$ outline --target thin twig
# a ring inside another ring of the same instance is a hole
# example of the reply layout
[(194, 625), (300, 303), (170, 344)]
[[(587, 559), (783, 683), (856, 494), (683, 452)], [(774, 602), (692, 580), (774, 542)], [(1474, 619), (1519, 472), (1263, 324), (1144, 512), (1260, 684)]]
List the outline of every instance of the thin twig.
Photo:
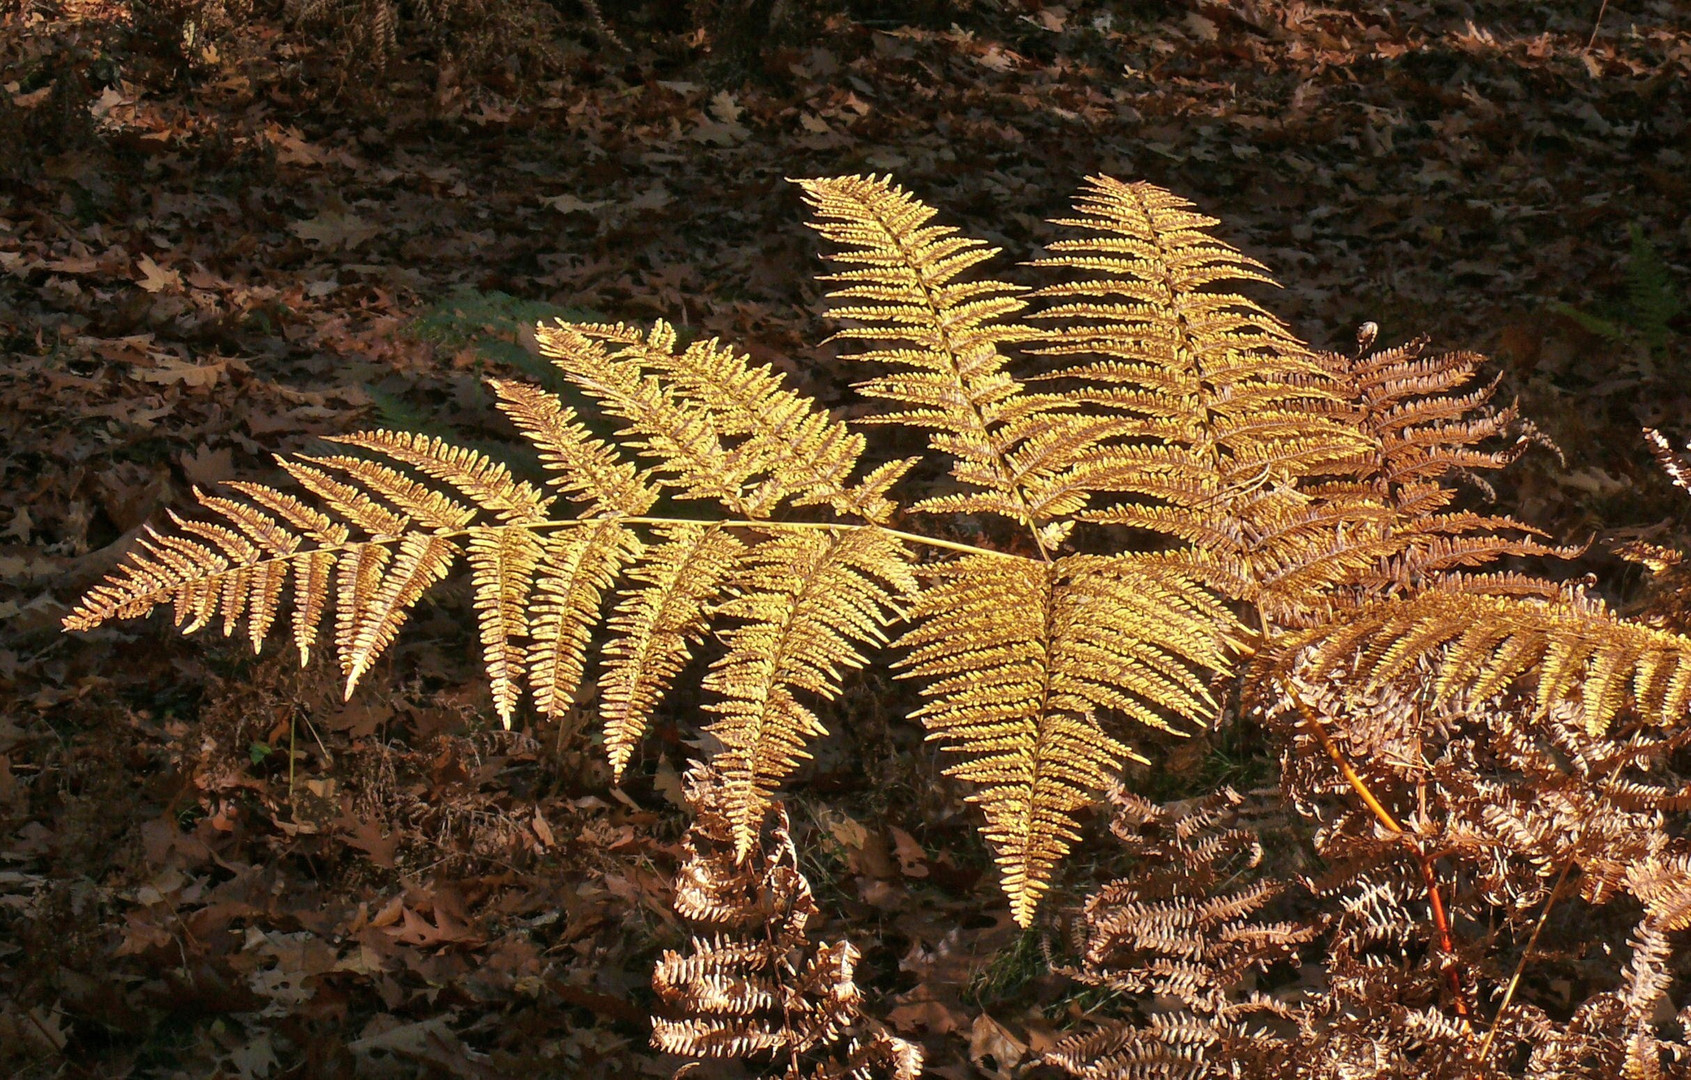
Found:
[(1563, 867), (1546, 901), (1543, 909), (1508, 983), (1505, 994), (1492, 1022), (1478, 1050), (1478, 1063), (1480, 1068), (1484, 1068), (1490, 1049), (1514, 996), (1529, 960), (1551, 911), (1576, 860), (1570, 857)]
[(1600, 6), (1593, 29), (1584, 51), (1587, 55), (1594, 46), (1598, 35), (1607, 6), (1608, 0), (1601, 0)]

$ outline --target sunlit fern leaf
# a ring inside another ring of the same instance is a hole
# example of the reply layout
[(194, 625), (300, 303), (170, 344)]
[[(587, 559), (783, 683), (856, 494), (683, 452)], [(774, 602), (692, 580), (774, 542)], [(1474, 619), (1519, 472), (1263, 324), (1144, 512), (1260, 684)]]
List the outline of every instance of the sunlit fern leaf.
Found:
[[(247, 559), (250, 577), (243, 579), (248, 593), (248, 640), (256, 654), (279, 613), (292, 555), (299, 549), (300, 539), (263, 511), (238, 502), (205, 494), (196, 489), (195, 493), (205, 507), (217, 513), (230, 523), (255, 546), (248, 549)], [(225, 614), (225, 634), (231, 633), (234, 627), (232, 606)]]
[(646, 558), (628, 574), (631, 580), (607, 625), (612, 636), (603, 650), (604, 670), (599, 680), (600, 712), (604, 720), (606, 752), (618, 780), (660, 700), (687, 661), (690, 645), (703, 638), (711, 609), (745, 547), (732, 533), (717, 526), (680, 523), (662, 527)]
[(1236, 496), (1229, 509), (1208, 520), (1169, 506), (1122, 507), (1117, 512), (1120, 524), (1159, 524), (1165, 533), (1185, 540), (1192, 546), (1180, 556), (1189, 573), (1223, 594), (1252, 604), (1271, 625), (1292, 624), (1324, 613), (1331, 588), (1368, 573), (1398, 548), (1385, 529), (1386, 510), (1367, 500), (1314, 501), (1293, 490), (1280, 489)]
[(1627, 873), (1627, 889), (1637, 898), (1651, 918), (1662, 931), (1672, 933), (1691, 928), (1691, 856), (1682, 853), (1663, 857), (1653, 855), (1629, 867)]
[(1294, 647), (1313, 644), (1312, 669), (1318, 676), (1343, 663), (1351, 664), (1351, 677), (1386, 684), (1425, 660), (1433, 664), (1435, 698), (1442, 701), (1461, 691), (1480, 699), (1501, 693), (1520, 679), (1532, 686), (1541, 716), (1564, 699), (1578, 705), (1592, 734), (1602, 733), (1621, 709), (1631, 703), (1645, 718), (1660, 724), (1683, 724), (1691, 707), (1691, 638), (1619, 619), (1599, 600), (1576, 590), (1565, 590), (1559, 601), (1499, 594), (1488, 587), (1493, 579), (1453, 577), (1407, 599), (1370, 603), (1294, 640)]
[(557, 717), (569, 710), (585, 670), (587, 648), (605, 594), (609, 591), (624, 568), (639, 557), (644, 547), (637, 536), (617, 518), (606, 518), (556, 532), (545, 541), (543, 558), (537, 569), (534, 599), (530, 605), (529, 620), (533, 641), (529, 653), (529, 670), (536, 708), (545, 716)]
[(412, 521), (430, 530), (455, 532), (476, 519), (477, 511), (399, 471), (378, 462), (346, 456), (305, 456), (297, 460), (322, 471), (319, 475), (339, 472), (353, 482), (359, 491), (377, 496), (400, 511), (402, 524), (398, 532), (403, 532)]
[(907, 676), (922, 678), (928, 703), (917, 713), (931, 735), (967, 758), (947, 771), (973, 783), (987, 820), (986, 830), (1018, 923), (1027, 926), (1057, 864), (1079, 832), (1073, 816), (1090, 802), (1131, 752), (1098, 725), (1098, 711), (1122, 713), (1148, 726), (1166, 729), (1165, 711), (1197, 725), (1207, 721), (1216, 707), (1201, 676), (1205, 670), (1226, 670), (1228, 662), (1222, 630), (1231, 620), (1214, 599), (1167, 560), (1155, 557), (1076, 555), (1049, 563), (976, 555), (927, 569), (932, 580), (912, 607), (913, 626), (898, 642), (911, 651), (900, 663)]
[(347, 544), (339, 554), (336, 565), (334, 639), (341, 670), (348, 680), (349, 688), (353, 679), (353, 642), (360, 628), (366, 624), (376, 593), (384, 579), (384, 572), (393, 555), (393, 548), (378, 542)]
[(480, 509), (493, 511), (502, 520), (512, 522), (533, 522), (545, 519), (551, 499), (528, 483), (515, 480), (506, 467), (473, 450), (448, 444), (436, 438), (407, 432), (371, 431), (356, 435), (332, 438), (328, 441), (350, 445), (387, 456), (457, 489)]
[(1235, 500), (1338, 465), (1357, 449), (1357, 439), (1331, 417), (1332, 396), (1307, 348), (1256, 303), (1224, 287), (1247, 282), (1272, 282), (1260, 265), (1204, 231), (1217, 221), (1191, 211), (1191, 203), (1152, 185), (1094, 176), (1076, 204), (1080, 215), (1057, 223), (1086, 231), (1084, 237), (1054, 241), (1037, 265), (1069, 271), (1076, 279), (1040, 289), (1036, 295), (1056, 302), (1036, 317), (1058, 324), (1042, 338), (1039, 352), (1070, 361), (1044, 378), (1078, 381), (1070, 399), (1136, 419), (1130, 433), (1139, 444), (1111, 462), (1108, 487), (1158, 500), (1166, 510), (1147, 520), (1131, 505), (1085, 511), (1086, 519), (1190, 532), (1217, 515), (1244, 520)]
[(411, 609), (429, 587), (446, 575), (459, 550), (453, 542), (441, 536), (412, 532), (402, 539), (390, 564), (380, 576), (356, 576), (358, 590), (364, 590), (366, 581), (370, 582), (366, 595), (355, 592), (346, 632), (340, 643), (343, 669), (347, 677), (345, 695), (349, 698), (363, 674), (392, 641)]
[(769, 510), (789, 499), (794, 506), (831, 505), (839, 512), (881, 522), (893, 509), (883, 496), (850, 483), (866, 440), (820, 409), (814, 401), (785, 388), (782, 377), (770, 367), (752, 366), (746, 357), (712, 339), (679, 347), (676, 329), (660, 320), (649, 333), (618, 325), (576, 326), (577, 331), (614, 349), (613, 356), (636, 363), (643, 372), (654, 373), (685, 402), (707, 414), (716, 432), (735, 441), (732, 454), (759, 484), (750, 501)]
[(878, 423), (900, 423), (932, 431), (931, 446), (954, 457), (953, 475), (972, 490), (933, 505), (918, 504), (915, 508), (940, 512), (992, 512), (1037, 529), (1051, 520), (1030, 506), (1010, 454), (1018, 437), (1005, 424), (1028, 406), (1021, 383), (1005, 371), (1004, 347), (1035, 336), (1033, 329), (1007, 321), (1025, 310), (1021, 287), (994, 280), (958, 281), (959, 275), (998, 253), (980, 241), (958, 235), (956, 228), (929, 224), (937, 212), (883, 178), (859, 177), (798, 180), (816, 215), (810, 226), (840, 248), (829, 257), (849, 268), (824, 279), (838, 285), (828, 296), (844, 303), (830, 314), (848, 323), (835, 337), (878, 343), (852, 359), (892, 366), (895, 372), (856, 385), (861, 393), (910, 407), (873, 418)]
[(405, 533), (410, 522), (407, 516), (395, 512), (375, 501), (364, 491), (302, 461), (282, 458), (277, 463), (305, 488), (322, 499), (334, 511), (373, 537), (382, 538), (398, 537)]
[(636, 358), (623, 349), (612, 353), (601, 338), (590, 337), (586, 328), (560, 325), (537, 328), (538, 347), (577, 385), (600, 402), (606, 411), (621, 420), (625, 445), (654, 461), (653, 477), (676, 490), (681, 498), (716, 500), (732, 512), (751, 517), (766, 517), (771, 506), (762, 500), (774, 492), (749, 492), (748, 485), (758, 470), (756, 462), (730, 451), (707, 411), (682, 400), (660, 380), (643, 372)]
[(307, 665), (330, 594), (330, 583), (335, 563), (334, 548), (346, 542), (349, 533), (345, 525), (335, 522), (318, 510), (283, 492), (252, 482), (232, 481), (226, 486), (269, 510), (321, 546), (316, 549), (293, 554), (289, 560), (294, 578), (291, 629), (302, 667)]
[(527, 642), (535, 571), (542, 562), (546, 551), (533, 530), (520, 526), (500, 526), (471, 529), (467, 556), (471, 567), (474, 602), (478, 615), (484, 661), (496, 710), (504, 726), (510, 728), (527, 666)]
[(722, 773), (740, 854), (748, 850), (767, 811), (773, 788), (807, 756), (804, 743), (827, 732), (799, 694), (829, 700), (838, 694), (841, 674), (864, 663), (858, 644), (885, 642), (884, 624), (899, 611), (899, 600), (915, 591), (916, 584), (902, 542), (878, 528), (862, 527), (848, 531), (797, 530), (775, 533), (752, 548), (733, 575), (735, 593), (719, 607), (719, 615), (739, 622), (721, 633), (728, 650), (705, 677), (703, 686), (718, 698), (705, 707), (718, 716), (709, 729), (723, 745), (715, 761)]
[(645, 514), (658, 499), (658, 492), (649, 484), (641, 470), (619, 459), (614, 450), (593, 435), (558, 398), (529, 384), (493, 379), (491, 385), (499, 399), (499, 406), (536, 446), (546, 467), (556, 474), (549, 480), (573, 498), (584, 499), (597, 508), (628, 515)]

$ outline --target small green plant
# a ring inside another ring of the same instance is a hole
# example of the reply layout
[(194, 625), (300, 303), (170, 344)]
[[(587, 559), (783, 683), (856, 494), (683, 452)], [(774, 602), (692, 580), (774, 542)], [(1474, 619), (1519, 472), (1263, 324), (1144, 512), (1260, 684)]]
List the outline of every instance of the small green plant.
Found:
[[(430, 307), (400, 331), (405, 337), (433, 344), (440, 353), (472, 352), (481, 367), (509, 366), (579, 409), (588, 403), (551, 362), (542, 358), (533, 350), (535, 326), (550, 321), (599, 321), (603, 317), (595, 310), (515, 297), (503, 292), (459, 288)], [(429, 411), (377, 385), (364, 388), (384, 428), (458, 441), (509, 468), (527, 480), (541, 477), (538, 457), (524, 444), (482, 440), (463, 440), (450, 424), (441, 423)], [(602, 438), (612, 430), (589, 415), (589, 428)], [(495, 402), (476, 388), (490, 411)]]
[(1640, 342), (1653, 358), (1661, 358), (1667, 353), (1675, 331), (1671, 323), (1685, 309), (1682, 286), (1675, 279), (1669, 267), (1638, 225), (1633, 223), (1629, 227), (1630, 255), (1627, 267), (1627, 293), (1625, 301), (1600, 316), (1564, 303), (1552, 304), (1552, 310), (1569, 318), (1590, 332), (1617, 343)]
[(407, 336), (432, 343), (442, 350), (458, 351), (470, 347), (488, 361), (510, 365), (555, 394), (572, 387), (553, 364), (524, 345), (532, 340), (535, 326), (561, 321), (568, 323), (596, 323), (605, 321), (602, 314), (591, 309), (520, 298), (500, 291), (483, 292), (472, 289), (459, 289), (435, 304), (405, 328)]

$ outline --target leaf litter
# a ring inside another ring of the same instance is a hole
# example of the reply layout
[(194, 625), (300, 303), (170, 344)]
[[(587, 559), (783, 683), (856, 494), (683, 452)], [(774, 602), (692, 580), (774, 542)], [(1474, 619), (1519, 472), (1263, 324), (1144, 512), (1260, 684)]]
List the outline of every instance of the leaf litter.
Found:
[[(325, 94), (299, 74), (322, 59), (302, 35), (255, 17), (192, 57), (192, 77), (171, 77), (120, 32), (126, 12), (108, 3), (26, 4), (0, 15), (0, 134), (49, 131), (38, 152), (0, 162), (0, 477), (0, 1065), (45, 1076), (65, 1062), (109, 1076), (668, 1075), (674, 1066), (645, 1049), (650, 962), (682, 938), (669, 906), (687, 748), (674, 725), (650, 740), (625, 788), (611, 787), (590, 717), (502, 734), (475, 671), (467, 594), (452, 584), (353, 701), (340, 702), (330, 673), (129, 626), (70, 640), (54, 633), (65, 604), (105, 572), (146, 523), (228, 476), (270, 477), (269, 455), (378, 423), (456, 434), (492, 448), (514, 446), (479, 382), (485, 374), (543, 376), (520, 324), (551, 311), (673, 321), (691, 334), (732, 337), (827, 403), (853, 411), (811, 280), (815, 253), (786, 177), (886, 170), (1019, 260), (1036, 257), (1067, 192), (1089, 172), (1144, 178), (1191, 196), (1290, 286), (1275, 305), (1315, 342), (1347, 345), (1357, 323), (1495, 353), (1506, 385), (1568, 458), (1527, 460), (1503, 497), (1559, 536), (1666, 518), (1674, 505), (1635, 435), (1641, 423), (1683, 431), (1691, 406), (1687, 305), (1691, 31), (1673, 2), (1645, 0), (1597, 19), (1596, 5), (1260, 0), (1145, 6), (1032, 2), (931, 21), (829, 19), (824, 33), (767, 49), (753, 71), (723, 65), (702, 36), (626, 14), (614, 52), (597, 31), (563, 31), (564, 75), (527, 86), (457, 83), (448, 64), (396, 64), (385, 97)], [(1084, 1009), (992, 903), (969, 813), (885, 684), (848, 691), (851, 739), (831, 739), (792, 796), (805, 868), (838, 929), (866, 947), (861, 971), (897, 1032), (925, 1043), (935, 1076), (1021, 1076), (1062, 1018)]]

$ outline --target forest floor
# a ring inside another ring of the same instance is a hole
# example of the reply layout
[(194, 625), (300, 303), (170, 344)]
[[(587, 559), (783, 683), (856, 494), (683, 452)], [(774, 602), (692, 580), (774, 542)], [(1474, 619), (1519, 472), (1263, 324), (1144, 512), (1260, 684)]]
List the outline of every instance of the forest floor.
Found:
[[(646, 1050), (651, 963), (684, 935), (668, 904), (690, 735), (684, 700), (613, 787), (587, 702), (572, 723), (499, 730), (478, 662), (466, 587), (451, 582), (347, 703), (330, 668), (206, 635), (184, 641), (162, 617), (70, 637), (57, 623), (150, 522), (221, 479), (276, 477), (270, 456), (367, 426), (397, 426), (499, 447), (514, 442), (480, 380), (537, 369), (527, 322), (556, 314), (671, 322), (736, 343), (845, 416), (860, 415), (824, 319), (817, 248), (791, 177), (887, 172), (966, 231), (1005, 249), (998, 275), (1035, 256), (1086, 175), (1149, 180), (1190, 198), (1285, 286), (1259, 298), (1313, 344), (1348, 349), (1364, 320), (1388, 343), (1427, 333), (1436, 347), (1490, 352), (1502, 391), (1561, 449), (1524, 458), (1498, 493), (1507, 510), (1566, 541), (1600, 540), (1575, 566), (1623, 603), (1634, 583), (1600, 541), (1686, 527), (1686, 511), (1648, 458), (1640, 426), (1691, 436), (1691, 26), (1675, 0), (1629, 0), (1576, 2), (983, 3), (917, 25), (836, 17), (807, 39), (734, 64), (641, 6), (604, 4), (607, 26), (558, 30), (538, 75), (470, 78), (400, 35), (389, 65), (359, 64), (357, 25), (325, 38), (258, 16), (159, 55), (108, 4), (27, 0), (0, 8), (0, 960), (0, 1075), (96, 1077), (667, 1076), (679, 1063)], [(1012, 923), (963, 793), (905, 715), (911, 694), (872, 668), (827, 715), (836, 733), (790, 788), (795, 831), (831, 935), (863, 950), (859, 975), (880, 1017), (924, 1046), (936, 1077), (1014, 1077), (1089, 1005)], [(1275, 764), (1239, 733), (1153, 748), (1159, 797), (1271, 783)], [(1089, 839), (1046, 904), (1052, 922), (1108, 869), (1108, 844)]]

